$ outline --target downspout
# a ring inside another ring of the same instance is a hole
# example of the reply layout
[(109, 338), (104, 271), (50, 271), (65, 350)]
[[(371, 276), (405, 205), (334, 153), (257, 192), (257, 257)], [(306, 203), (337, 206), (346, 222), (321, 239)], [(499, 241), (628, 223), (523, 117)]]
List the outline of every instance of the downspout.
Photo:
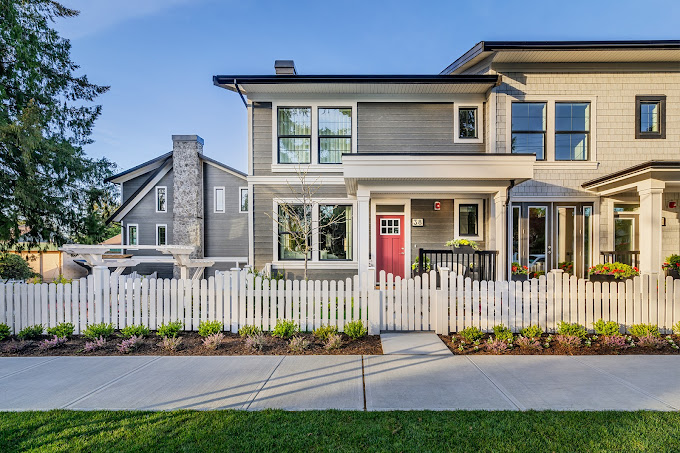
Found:
[[(506, 201), (505, 205), (506, 211), (506, 220), (505, 218), (506, 226), (505, 230), (506, 232), (506, 238), (510, 236), (511, 233), (508, 227), (511, 223), (512, 209), (508, 209), (511, 207), (511, 191), (515, 186), (515, 179), (510, 180), (510, 185), (506, 189)], [(506, 280), (510, 275), (510, 258), (508, 251), (510, 248), (510, 240), (506, 245), (505, 250), (506, 258), (505, 262), (506, 268)]]

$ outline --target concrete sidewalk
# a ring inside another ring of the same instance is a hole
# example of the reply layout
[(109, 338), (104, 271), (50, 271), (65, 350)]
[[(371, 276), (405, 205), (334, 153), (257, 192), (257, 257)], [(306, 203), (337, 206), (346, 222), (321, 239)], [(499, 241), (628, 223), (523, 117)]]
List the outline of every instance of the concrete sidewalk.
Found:
[(294, 410), (322, 409), (379, 410), (406, 410), (421, 409), (444, 410), (467, 409), (500, 410), (679, 410), (680, 403), (680, 356), (480, 356), (395, 354), (376, 356), (316, 356), (102, 357), (0, 358), (0, 410), (97, 409), (233, 409), (256, 410), (267, 408)]

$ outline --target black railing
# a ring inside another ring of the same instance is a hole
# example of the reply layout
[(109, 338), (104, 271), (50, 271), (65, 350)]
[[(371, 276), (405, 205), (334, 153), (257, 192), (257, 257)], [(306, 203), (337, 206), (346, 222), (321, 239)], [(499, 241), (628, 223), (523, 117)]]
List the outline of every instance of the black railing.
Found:
[(601, 260), (602, 264), (607, 263), (619, 262), (640, 268), (639, 267), (639, 257), (640, 251), (600, 251)]
[(485, 280), (492, 281), (496, 281), (496, 262), (498, 251), (475, 251), (471, 253), (457, 253), (452, 250), (428, 250), (420, 248), (418, 256), (418, 265), (415, 271), (417, 275), (421, 275), (426, 272), (433, 270), (438, 271), (439, 268), (444, 267), (448, 268), (452, 274), (453, 273), (479, 281)]

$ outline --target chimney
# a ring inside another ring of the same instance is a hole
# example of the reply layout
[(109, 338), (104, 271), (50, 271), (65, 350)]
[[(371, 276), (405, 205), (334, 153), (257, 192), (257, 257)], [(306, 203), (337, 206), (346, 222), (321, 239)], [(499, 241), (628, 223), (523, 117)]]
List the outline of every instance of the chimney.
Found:
[[(173, 218), (172, 233), (173, 243), (179, 245), (191, 245), (196, 247), (195, 252), (191, 254), (191, 258), (203, 258), (203, 221), (204, 213), (203, 190), (203, 168), (200, 157), (203, 152), (203, 139), (197, 135), (173, 135), (173, 189), (172, 206)], [(175, 278), (179, 278), (179, 270), (176, 265), (173, 273)]]
[(294, 62), (293, 60), (275, 60), (275, 71), (276, 75), (297, 75)]

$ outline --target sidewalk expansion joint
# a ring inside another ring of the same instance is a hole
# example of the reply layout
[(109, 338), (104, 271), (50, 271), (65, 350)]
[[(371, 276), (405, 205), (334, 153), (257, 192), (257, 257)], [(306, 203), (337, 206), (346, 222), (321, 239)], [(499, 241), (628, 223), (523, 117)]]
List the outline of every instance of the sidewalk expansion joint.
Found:
[(147, 362), (111, 380), (91, 391), (69, 402), (61, 407), (61, 409), (66, 409), (71, 406), (96, 393), (114, 384), (124, 378), (144, 368), (161, 359), (161, 356), (158, 356)]
[(253, 395), (246, 404), (244, 404), (243, 410), (249, 410), (252, 403), (258, 398), (259, 394), (264, 387), (269, 381), (275, 372), (284, 360), (286, 356), (281, 356), (279, 361), (266, 379), (264, 379), (262, 383), (256, 390)]
[(362, 374), (362, 379), (363, 399), (363, 409), (366, 413), (367, 409), (366, 388), (365, 374), (364, 361), (364, 355), (361, 356)]
[(518, 410), (526, 412), (527, 408), (509, 393), (503, 386), (496, 382), (473, 361), (472, 358), (465, 354), (465, 358), (477, 368), (482, 374), (498, 391), (504, 398)]
[(53, 357), (55, 358), (50, 358), (45, 360), (38, 363), (36, 363), (27, 367), (2, 376), (0, 376), (0, 379), (4, 379), (15, 375), (23, 372), (43, 365), (58, 359), (60, 357)]

